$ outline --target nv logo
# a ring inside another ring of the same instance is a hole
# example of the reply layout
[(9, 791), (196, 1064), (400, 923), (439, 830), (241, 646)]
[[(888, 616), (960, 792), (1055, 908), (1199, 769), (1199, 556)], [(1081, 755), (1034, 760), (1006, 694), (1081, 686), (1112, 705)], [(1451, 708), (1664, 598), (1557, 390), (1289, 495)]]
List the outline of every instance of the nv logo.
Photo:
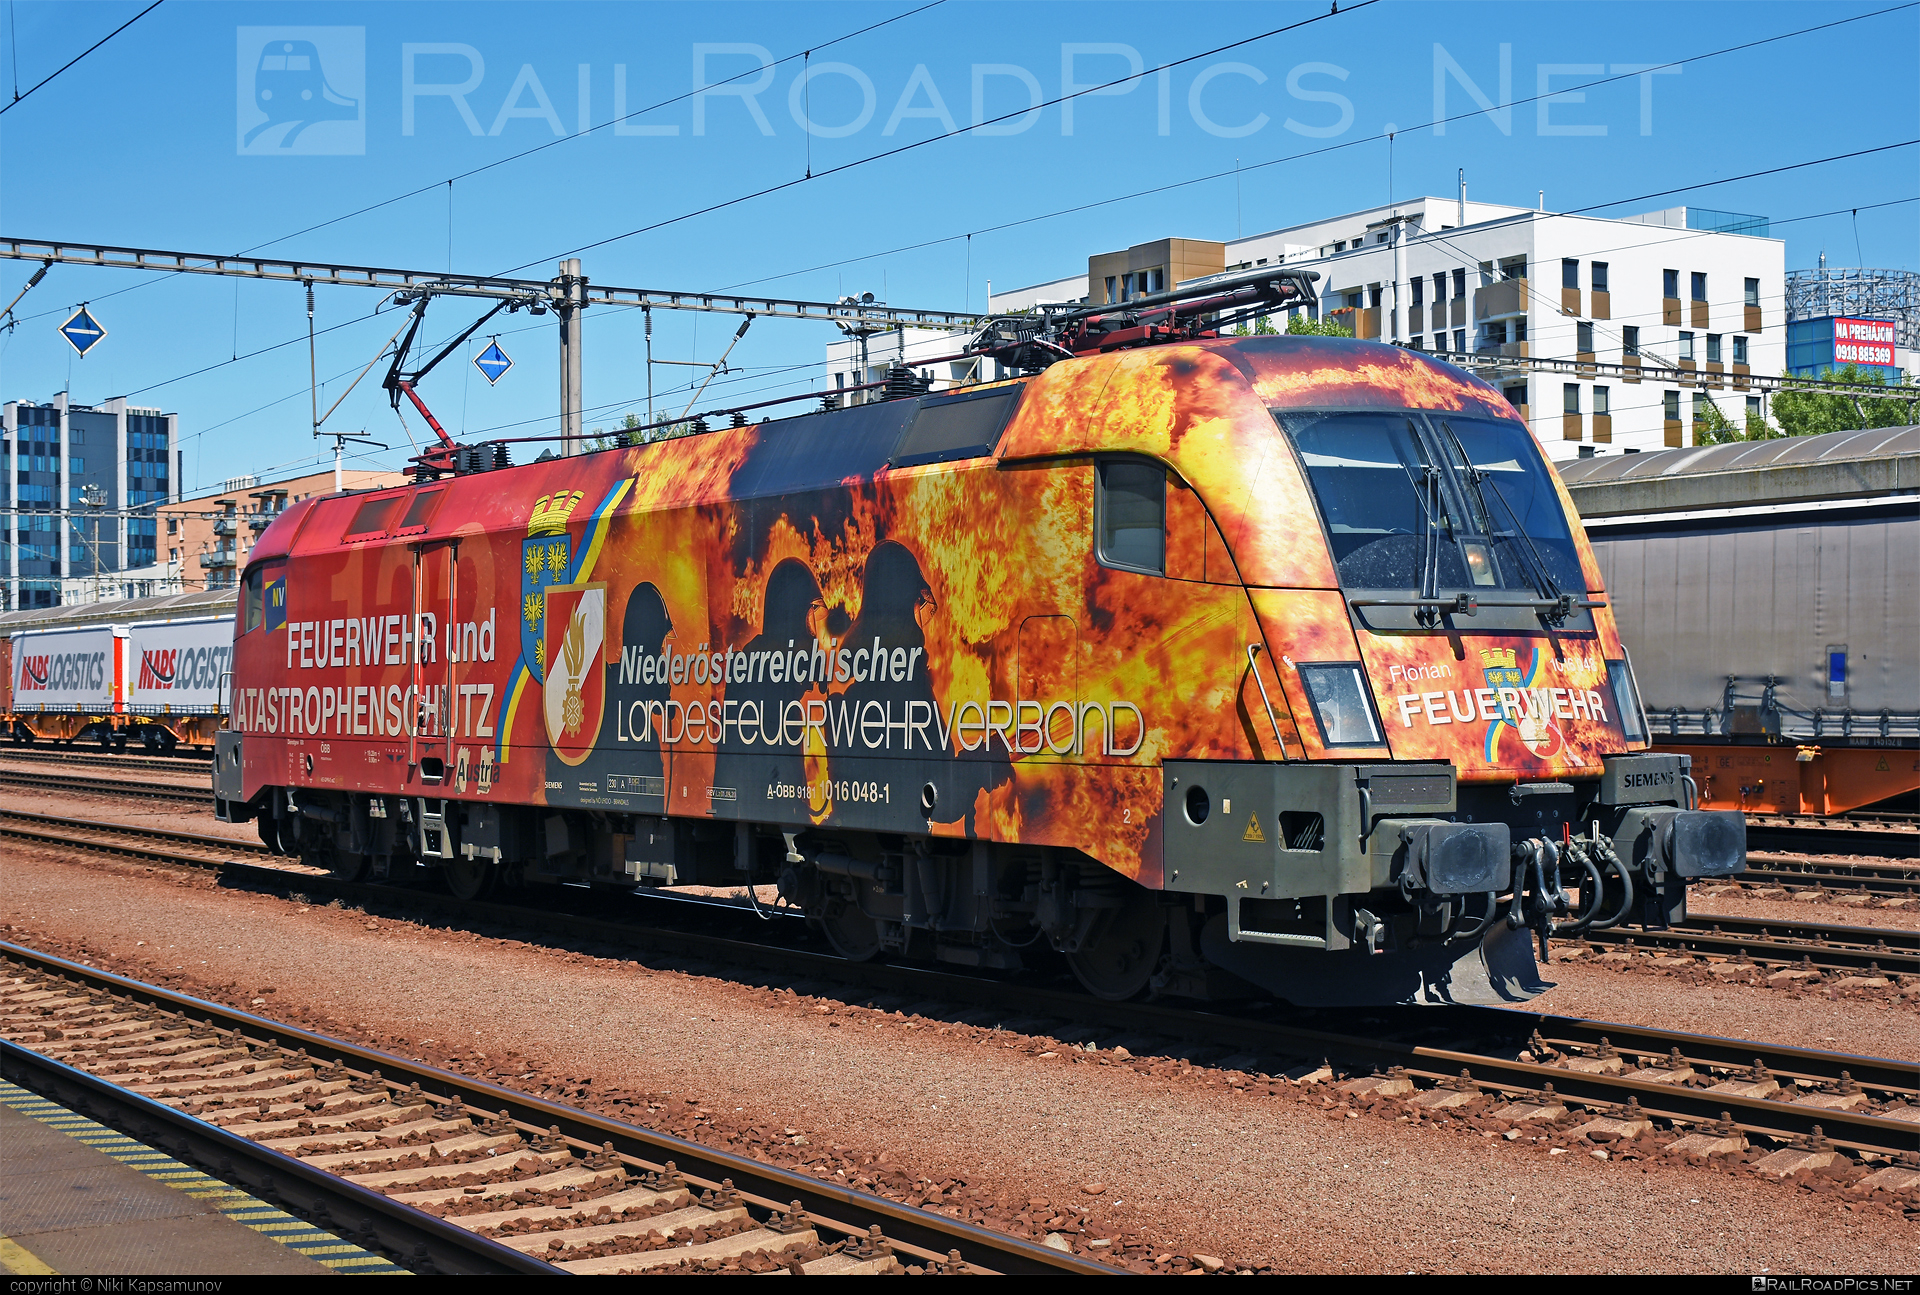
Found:
[(1251, 816), (1242, 837), (1243, 842), (1264, 843), (1266, 839), (1256, 813)]

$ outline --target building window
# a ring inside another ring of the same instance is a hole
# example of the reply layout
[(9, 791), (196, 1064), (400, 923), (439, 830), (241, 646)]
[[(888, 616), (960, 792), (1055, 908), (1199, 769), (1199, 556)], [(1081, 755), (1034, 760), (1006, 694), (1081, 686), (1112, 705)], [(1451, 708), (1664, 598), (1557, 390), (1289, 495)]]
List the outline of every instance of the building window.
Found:
[(1576, 383), (1563, 384), (1563, 412), (1572, 415), (1577, 415), (1581, 414), (1580, 397), (1580, 386)]
[(1504, 388), (1503, 393), (1513, 407), (1524, 414), (1528, 403), (1528, 387), (1524, 384), (1518, 384)]
[(1591, 267), (1592, 290), (1596, 292), (1609, 292), (1609, 263), (1603, 262), (1592, 262)]
[(1446, 281), (1447, 277), (1445, 271), (1433, 274), (1434, 294), (1436, 303), (1443, 302), (1447, 299), (1447, 288)]
[(1678, 336), (1678, 357), (1682, 360), (1691, 361), (1695, 359), (1695, 334), (1689, 331), (1681, 331)]
[(1663, 273), (1663, 297), (1678, 299), (1679, 293), (1678, 288), (1679, 272), (1673, 269), (1665, 269)]
[(1424, 305), (1424, 296), (1425, 280), (1419, 276), (1414, 276), (1410, 283), (1410, 300), (1413, 307), (1418, 308)]
[(1759, 288), (1760, 282), (1758, 278), (1749, 277), (1744, 279), (1744, 305), (1757, 308), (1760, 304), (1759, 295)]
[(1760, 397), (1746, 397), (1746, 414), (1749, 422), (1762, 418), (1762, 402)]
[(1721, 363), (1721, 335), (1708, 333), (1706, 337), (1706, 358), (1709, 363)]
[(1375, 234), (1375, 244), (1384, 244), (1388, 241), (1389, 235), (1384, 232)]
[(1663, 393), (1663, 413), (1666, 421), (1677, 422), (1680, 418), (1680, 392), (1676, 390), (1668, 390)]
[(1740, 365), (1745, 365), (1749, 363), (1748, 352), (1748, 338), (1744, 336), (1736, 336), (1732, 339), (1733, 363)]
[(1409, 344), (1411, 349), (1420, 350), (1425, 350), (1424, 341), (1422, 335), (1413, 335), (1410, 340)]
[(1594, 352), (1594, 325), (1589, 322), (1581, 322), (1576, 324), (1576, 352), (1590, 354)]
[(1466, 349), (1466, 337), (1465, 330), (1453, 330), (1453, 348), (1455, 352), (1464, 352)]
[(1578, 290), (1579, 286), (1579, 261), (1575, 259), (1562, 259), (1562, 284), (1563, 288)]
[(1482, 346), (1487, 347), (1503, 346), (1507, 341), (1507, 325), (1505, 321), (1495, 321), (1483, 325)]
[(1707, 292), (1707, 275), (1702, 272), (1692, 272), (1691, 277), (1691, 300), (1698, 302), (1704, 302), (1708, 301)]
[(1347, 247), (1346, 241), (1337, 241), (1334, 245), (1334, 252), (1337, 254), (1345, 251)]
[(1105, 276), (1105, 302), (1111, 304), (1118, 301), (1117, 288), (1117, 281), (1115, 276)]
[(1462, 268), (1453, 270), (1453, 295), (1455, 299), (1462, 299), (1466, 297), (1466, 270)]
[(1610, 387), (1606, 386), (1596, 385), (1593, 389), (1592, 399), (1593, 413), (1597, 416), (1610, 416)]
[(1622, 337), (1623, 355), (1638, 357), (1640, 354), (1639, 326), (1622, 326)]

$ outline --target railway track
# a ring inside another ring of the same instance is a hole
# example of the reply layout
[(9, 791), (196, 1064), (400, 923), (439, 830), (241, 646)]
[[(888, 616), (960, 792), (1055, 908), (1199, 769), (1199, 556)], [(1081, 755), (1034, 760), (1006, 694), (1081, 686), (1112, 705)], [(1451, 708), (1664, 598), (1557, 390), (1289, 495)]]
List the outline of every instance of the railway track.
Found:
[(1801, 852), (1825, 855), (1860, 855), (1900, 859), (1920, 858), (1920, 830), (1879, 818), (1869, 821), (1748, 818), (1747, 837), (1750, 850), (1768, 852)]
[(7, 1078), (135, 1129), (136, 1135), (217, 1168), (222, 1177), (284, 1199), (321, 1227), (344, 1228), (362, 1245), (441, 1272), (605, 1273), (716, 1268), (834, 1274), (922, 1271), (1032, 1274), (1113, 1272), (1111, 1266), (762, 1163), (0, 942), (0, 1050)]
[(0, 744), (0, 761), (63, 764), (108, 769), (137, 769), (147, 772), (179, 773), (183, 775), (205, 776), (211, 765), (212, 754), (210, 750), (184, 756), (132, 755), (90, 751), (77, 748), (12, 744)]
[(14, 787), (28, 790), (77, 793), (159, 800), (210, 807), (214, 801), (211, 788), (118, 778), (89, 777), (63, 772), (43, 772), (0, 768), (0, 787)]
[(1748, 919), (1710, 914), (1694, 914), (1684, 926), (1663, 930), (1589, 932), (1555, 949), (1588, 947), (1599, 953), (1619, 951), (1659, 954), (1683, 953), (1698, 959), (1752, 963), (1761, 970), (1811, 967), (1823, 972), (1890, 976), (1920, 974), (1920, 932), (1905, 929)]
[(1748, 889), (1788, 888), (1792, 890), (1815, 889), (1888, 898), (1911, 898), (1920, 893), (1920, 868), (1899, 862), (1871, 862), (1819, 856), (1765, 855), (1750, 856), (1748, 869), (1731, 880)]
[[(1357, 1022), (1353, 1013), (1310, 1012), (1266, 1004), (1205, 1010), (1157, 1003), (1109, 1003), (1032, 979), (1000, 979), (883, 963), (852, 963), (805, 946), (807, 932), (800, 922), (759, 923), (743, 908), (707, 906), (701, 931), (663, 917), (662, 898), (563, 890), (555, 902), (577, 904), (590, 912), (458, 900), (428, 891), (354, 882), (246, 861), (269, 856), (257, 847), (179, 832), (143, 845), (144, 829), (83, 828), (45, 817), (0, 814), (0, 833), (221, 873), (227, 883), (431, 914), (437, 919), (587, 942), (638, 947), (705, 974), (739, 975), (743, 967), (768, 975), (768, 983), (884, 1000), (926, 1015), (940, 1005), (957, 1016), (1009, 1022), (1023, 1033), (1068, 1036), (1082, 1047), (1103, 1036), (1144, 1056), (1157, 1038), (1165, 1051), (1206, 1057), (1254, 1073), (1310, 1072), (1324, 1058), (1350, 1068), (1382, 1067), (1415, 1090), (1472, 1091), (1509, 1106), (1562, 1106), (1597, 1119), (1626, 1108), (1631, 1117), (1691, 1128), (1726, 1118), (1730, 1137), (1764, 1138), (1783, 1145), (1823, 1138), (1842, 1150), (1879, 1156), (1910, 1152), (1920, 1131), (1920, 1074), (1911, 1063), (1549, 1015), (1518, 1008), (1374, 1009)], [(1709, 931), (1682, 935), (1711, 940)]]

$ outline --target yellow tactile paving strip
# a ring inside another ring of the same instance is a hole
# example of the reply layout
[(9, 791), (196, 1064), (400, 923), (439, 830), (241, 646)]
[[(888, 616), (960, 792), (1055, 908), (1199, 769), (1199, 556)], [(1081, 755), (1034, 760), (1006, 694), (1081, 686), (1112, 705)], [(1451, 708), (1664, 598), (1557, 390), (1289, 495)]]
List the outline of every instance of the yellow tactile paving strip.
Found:
[[(303, 1221), (233, 1186), (8, 1081), (0, 1080), (0, 1102), (17, 1112), (57, 1130), (160, 1183), (207, 1202), (234, 1221), (326, 1267), (348, 1274), (404, 1274), (408, 1271), (382, 1256)], [(13, 1275), (46, 1275), (53, 1271), (29, 1251), (9, 1239), (0, 1236), (0, 1267)]]

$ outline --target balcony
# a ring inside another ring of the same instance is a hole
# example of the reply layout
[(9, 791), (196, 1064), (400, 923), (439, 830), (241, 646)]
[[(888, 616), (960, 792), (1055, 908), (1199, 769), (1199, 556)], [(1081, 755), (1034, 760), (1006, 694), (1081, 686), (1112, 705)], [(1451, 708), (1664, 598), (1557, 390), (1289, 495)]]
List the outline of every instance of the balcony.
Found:
[(1352, 331), (1355, 339), (1377, 339), (1380, 335), (1380, 320), (1381, 312), (1379, 308), (1346, 307), (1327, 312), (1328, 318)]
[(1475, 324), (1528, 314), (1530, 305), (1528, 281), (1524, 279), (1510, 279), (1475, 290), (1473, 297), (1473, 315)]
[(251, 514), (247, 519), (247, 524), (256, 536), (265, 530), (275, 519), (273, 515), (261, 513)]
[(219, 517), (213, 520), (212, 525), (213, 534), (223, 538), (234, 538), (237, 534), (238, 519), (232, 515)]
[(203, 569), (210, 570), (233, 569), (236, 564), (236, 553), (231, 550), (219, 550), (202, 554), (198, 557), (200, 565)]

